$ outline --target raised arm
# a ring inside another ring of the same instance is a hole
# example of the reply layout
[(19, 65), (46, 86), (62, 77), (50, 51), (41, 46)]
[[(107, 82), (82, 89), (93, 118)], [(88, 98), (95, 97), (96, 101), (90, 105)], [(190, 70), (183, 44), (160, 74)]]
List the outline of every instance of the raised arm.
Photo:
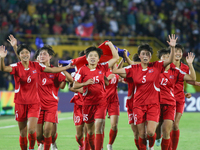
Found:
[(46, 66), (44, 70), (44, 72), (54, 73), (58, 73), (69, 69), (72, 68), (73, 68), (75, 67), (71, 65), (71, 62), (69, 65), (62, 67), (52, 67), (54, 68), (48, 67)]
[(173, 62), (174, 56), (174, 54), (176, 42), (178, 38), (177, 36), (175, 39), (175, 34), (170, 35), (172, 36), (169, 35), (169, 41), (167, 41), (170, 47), (171, 47), (171, 51), (169, 57), (169, 59), (165, 60), (164, 63), (164, 67), (165, 67)]
[(117, 74), (123, 78), (126, 78), (126, 73), (125, 68), (119, 68), (119, 69), (115, 66), (114, 65), (112, 72), (115, 74)]
[(119, 61), (119, 56), (117, 51), (112, 43), (113, 42), (108, 41), (110, 42), (106, 42), (105, 45), (108, 45), (110, 47), (113, 57), (113, 58), (108, 61), (109, 68), (111, 68), (116, 62), (117, 64), (118, 59)]
[[(71, 75), (65, 70), (64, 72), (63, 70), (63, 72), (66, 77), (65, 81), (68, 82), (73, 82), (73, 79)], [(60, 65), (58, 61), (58, 67), (63, 67), (63, 65), (61, 63)]]
[(20, 58), (18, 54), (17, 53), (17, 39), (11, 34), (10, 36), (9, 34), (9, 39), (6, 40), (11, 44), (11, 45), (13, 48), (16, 55), (19, 60), (20, 60)]
[(131, 60), (127, 55), (128, 50), (124, 49), (124, 57), (126, 61), (129, 65), (133, 65), (134, 63), (135, 62)]
[(122, 58), (118, 65), (118, 68), (122, 68), (124, 63), (123, 58)]
[(5, 66), (4, 59), (7, 55), (7, 50), (5, 50), (5, 46), (1, 45), (3, 46), (0, 46), (0, 54), (1, 64), (0, 62), (1, 67), (0, 65), (1, 71), (8, 72), (12, 72), (12, 67), (10, 66)]
[(195, 81), (196, 79), (196, 75), (195, 71), (193, 67), (193, 64), (192, 64), (195, 57), (193, 53), (189, 52), (191, 53), (188, 53), (188, 56), (186, 58), (187, 63), (190, 70), (190, 74), (186, 74), (185, 73), (184, 80), (188, 81), (186, 80), (192, 81), (190, 80)]

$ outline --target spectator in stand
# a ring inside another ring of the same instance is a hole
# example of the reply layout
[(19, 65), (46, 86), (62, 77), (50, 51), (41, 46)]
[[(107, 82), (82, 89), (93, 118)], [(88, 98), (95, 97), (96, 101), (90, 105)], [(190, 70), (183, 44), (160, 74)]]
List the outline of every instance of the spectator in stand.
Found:
[[(200, 27), (199, 23), (200, 17), (200, 1), (195, 1), (189, 0), (186, 2), (183, 0), (175, 0), (177, 1), (165, 0), (125, 0), (121, 2), (110, 0), (99, 0), (93, 1), (89, 0), (85, 1), (77, 0), (58, 0), (54, 1), (52, 0), (48, 1), (42, 0), (28, 0), (12, 1), (0, 0), (0, 45), (4, 44), (5, 39), (9, 34), (14, 32), (19, 35), (28, 34), (52, 34), (75, 35), (75, 28), (86, 20), (83, 18), (90, 18), (91, 15), (94, 16), (93, 21), (94, 29), (92, 35), (107, 36), (126, 36), (130, 37), (147, 36), (155, 37), (164, 42), (166, 41), (164, 38), (166, 34), (176, 34), (179, 38), (179, 42), (185, 47), (189, 41), (188, 49), (198, 53), (198, 46), (200, 43)], [(125, 32), (120, 28), (122, 27), (130, 32)], [(53, 41), (55, 46), (59, 41)], [(51, 38), (47, 40), (51, 42)]]

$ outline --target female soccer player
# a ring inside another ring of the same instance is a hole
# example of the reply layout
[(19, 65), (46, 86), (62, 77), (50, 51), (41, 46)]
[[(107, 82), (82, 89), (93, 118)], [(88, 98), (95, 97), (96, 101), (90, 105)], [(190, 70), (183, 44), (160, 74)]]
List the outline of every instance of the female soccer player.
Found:
[[(138, 150), (139, 150), (139, 135), (137, 127), (134, 123), (133, 111), (133, 107), (134, 91), (134, 83), (132, 79), (133, 78), (124, 78), (124, 81), (126, 81), (128, 85), (128, 93), (127, 100), (126, 104), (127, 110), (128, 115), (129, 123), (131, 126), (131, 128), (134, 134), (134, 138), (135, 144)], [(140, 58), (139, 59), (138, 54), (135, 54), (133, 57), (133, 61), (130, 60), (126, 53), (128, 52), (126, 50), (125, 52), (125, 56), (124, 56), (126, 60), (126, 62), (130, 65), (137, 64), (141, 63)]]
[(158, 91), (161, 90), (157, 87), (159, 87), (159, 83), (157, 79), (158, 79), (160, 74), (164, 68), (165, 67), (173, 61), (174, 54), (174, 50), (177, 38), (175, 40), (175, 35), (172, 35), (172, 37), (169, 36), (170, 42), (167, 43), (172, 47), (172, 50), (169, 59), (163, 62), (164, 61), (158, 61), (151, 63), (149, 62), (151, 58), (151, 56), (153, 52), (151, 47), (147, 44), (143, 44), (138, 47), (138, 54), (141, 61), (141, 64), (133, 65), (120, 69), (113, 70), (113, 73), (116, 73), (120, 75), (125, 78), (127, 77), (131, 77), (132, 78), (135, 85), (134, 103), (133, 110), (134, 124), (136, 124), (139, 132), (139, 146), (140, 150), (146, 150), (145, 127), (145, 123), (147, 120), (147, 137), (149, 140), (149, 144), (150, 148), (152, 148), (154, 144), (156, 136), (155, 131), (158, 123), (160, 107), (159, 104)]
[[(191, 74), (190, 75), (183, 72), (179, 69), (172, 67), (174, 65), (170, 65), (166, 66), (165, 70), (160, 76), (159, 83), (160, 81), (160, 124), (162, 124), (162, 130), (163, 136), (161, 145), (161, 149), (164, 150), (168, 150), (170, 143), (170, 134), (175, 116), (176, 105), (176, 101), (174, 93), (174, 87), (177, 82), (182, 82), (185, 80), (194, 81), (196, 80), (196, 76), (195, 71), (192, 64), (194, 57), (193, 53), (188, 53), (188, 55), (186, 58), (186, 60), (189, 66)], [(161, 61), (164, 61), (168, 59), (169, 58), (170, 50), (168, 49), (162, 49), (158, 51), (158, 56)]]
[(44, 65), (40, 64), (39, 63), (30, 61), (30, 54), (31, 50), (30, 49), (27, 45), (23, 44), (18, 47), (17, 52), (19, 56), (21, 61), (17, 63), (13, 64), (9, 66), (5, 66), (4, 61), (5, 56), (6, 58), (7, 52), (4, 46), (1, 46), (0, 48), (1, 66), (1, 70), (5, 72), (9, 72), (14, 75), (15, 83), (15, 96), (14, 100), (15, 104), (15, 111), (16, 121), (18, 121), (18, 124), (20, 132), (20, 139), (19, 137), (20, 145), (21, 149), (23, 150), (27, 149), (27, 120), (28, 122), (28, 129), (29, 149), (34, 149), (35, 142), (36, 138), (36, 127), (39, 115), (40, 109), (40, 100), (38, 94), (38, 74), (41, 72), (50, 72), (55, 73), (63, 71), (67, 69), (71, 68), (71, 65), (64, 67), (59, 67), (51, 68)]
[[(176, 83), (174, 90), (174, 94), (176, 101), (176, 112), (175, 119), (171, 133), (171, 142), (172, 142), (170, 146), (173, 150), (176, 150), (178, 145), (179, 138), (180, 132), (179, 127), (179, 123), (184, 110), (185, 102), (184, 86), (184, 82), (182, 81), (180, 81)], [(192, 66), (190, 65), (189, 67), (181, 62), (182, 57), (184, 49), (184, 47), (182, 45), (178, 44), (176, 44), (175, 49), (175, 55), (172, 66), (178, 68), (185, 73), (187, 74), (191, 73), (189, 71)]]
[[(70, 74), (65, 71), (61, 72), (63, 73), (48, 73), (42, 72), (39, 77), (39, 85), (38, 92), (40, 97), (41, 105), (41, 109), (37, 127), (37, 139), (38, 141), (42, 140), (43, 134), (44, 136), (44, 150), (49, 150), (50, 146), (52, 142), (52, 132), (54, 127), (58, 122), (58, 116), (57, 112), (58, 106), (58, 96), (57, 98), (59, 88), (62, 86), (62, 88), (64, 88), (66, 84), (66, 82), (73, 82), (73, 80)], [(51, 66), (50, 64), (50, 60), (54, 54), (54, 52), (51, 46), (45, 45), (45, 46), (39, 49), (39, 62), (45, 65), (46, 66), (53, 68), (52, 64)]]
[[(84, 144), (83, 140), (84, 126), (85, 128), (84, 124), (82, 112), (82, 108), (83, 100), (82, 98), (83, 88), (78, 89), (74, 89), (73, 87), (73, 83), (70, 83), (69, 86), (69, 90), (73, 92), (74, 92), (74, 96), (71, 100), (70, 103), (74, 103), (74, 108), (73, 119), (76, 129), (76, 140), (79, 145), (79, 150), (84, 150), (85, 147), (85, 150), (90, 150), (90, 148), (87, 138), (87, 133), (85, 137), (85, 142)], [(84, 51), (83, 51), (79, 53), (79, 57), (85, 55)], [(71, 74), (74, 79), (76, 73), (74, 72)]]
[[(43, 127), (44, 121), (46, 122), (44, 128), (44, 130), (49, 133), (45, 133), (45, 134), (49, 134), (50, 131), (52, 131), (51, 133), (52, 139), (51, 149), (54, 150), (58, 149), (57, 148), (55, 141), (57, 138), (57, 124), (58, 122), (57, 117), (58, 118), (57, 114), (52, 116), (57, 118), (56, 119), (53, 119), (57, 121), (57, 123), (53, 123), (53, 127), (49, 130), (45, 130), (47, 127), (48, 129), (49, 122), (45, 121), (47, 117), (47, 113), (49, 112), (42, 110), (47, 106), (44, 107), (44, 99), (48, 99), (48, 104), (52, 103), (52, 101), (50, 101), (51, 97), (51, 94), (49, 95), (46, 93), (51, 93), (52, 91), (53, 88), (55, 88), (55, 95), (58, 95), (58, 89), (59, 89), (58, 85), (61, 87), (59, 88), (64, 88), (66, 84), (65, 80), (68, 81), (68, 80), (72, 82), (73, 80), (70, 75), (70, 74), (65, 71), (64, 70), (65, 75), (64, 75), (61, 73), (59, 73), (55, 74), (55, 78), (52, 78), (53, 83), (51, 84), (50, 85), (47, 81), (48, 85), (41, 85), (40, 82), (41, 84), (44, 80), (44, 78), (42, 78), (42, 75), (49, 75), (53, 73), (48, 73), (42, 72), (39, 79), (39, 96), (41, 101), (42, 107), (41, 106), (40, 116), (38, 121), (37, 130), (37, 139), (39, 147), (39, 149), (44, 149), (45, 146), (47, 150), (50, 144), (45, 140), (48, 139), (44, 137), (43, 132)], [(47, 45), (36, 51), (35, 56), (34, 56), (36, 61), (41, 63), (47, 66), (53, 67), (54, 66), (50, 66), (50, 60), (54, 54), (54, 52), (51, 47)], [(19, 59), (20, 59), (18, 54), (17, 53), (17, 39), (12, 35), (10, 35), (9, 38), (8, 42), (11, 44), (18, 58)], [(58, 81), (60, 80), (64, 80), (62, 82)], [(49, 79), (47, 78), (46, 78), (47, 80)], [(45, 87), (48, 86), (48, 88)], [(66, 74), (66, 78), (65, 76)], [(52, 88), (51, 86), (52, 84)]]
[[(117, 135), (117, 133), (118, 129), (117, 129), (119, 117), (120, 110), (119, 105), (119, 101), (118, 94), (117, 90), (118, 82), (122, 82), (122, 80), (120, 76), (112, 73), (112, 69), (114, 66), (115, 68), (117, 64), (114, 64), (114, 65), (111, 69), (106, 72), (106, 77), (107, 77), (109, 81), (109, 85), (107, 86), (106, 87), (106, 91), (107, 107), (107, 111), (110, 119), (111, 127), (109, 134), (109, 142), (107, 146), (107, 148), (108, 150), (112, 150), (112, 145), (114, 142)], [(122, 60), (123, 62), (123, 59)]]
[[(83, 93), (83, 119), (86, 124), (87, 130), (88, 132), (87, 137), (90, 144), (91, 149), (94, 150), (101, 150), (103, 143), (103, 125), (105, 121), (106, 109), (105, 87), (104, 78), (105, 73), (109, 70), (107, 69), (111, 67), (118, 61), (119, 57), (118, 54), (116, 50), (111, 42), (106, 42), (106, 43), (110, 48), (112, 52), (113, 58), (111, 59), (106, 63), (98, 64), (98, 62), (102, 54), (102, 50), (98, 48), (94, 47), (90, 47), (86, 49), (86, 57), (89, 65), (85, 65), (79, 69), (78, 73), (76, 74), (75, 79), (74, 88), (79, 88), (83, 87), (84, 92)], [(94, 129), (96, 130), (96, 133), (95, 146), (93, 140), (95, 138)]]
[[(73, 87), (73, 83), (70, 83), (69, 89), (70, 91), (75, 92), (74, 96), (71, 100), (71, 101), (69, 102), (74, 103), (74, 112), (73, 117), (74, 123), (76, 127), (76, 140), (79, 145), (79, 150), (90, 150), (90, 147), (87, 138), (87, 129), (84, 123), (83, 118), (82, 112), (83, 98), (82, 99), (83, 88), (78, 89), (74, 89)], [(104, 75), (104, 79), (105, 85), (109, 85), (109, 82), (105, 76)], [(79, 57), (84, 56), (85, 54), (84, 50), (79, 53)], [(85, 140), (83, 143), (83, 131), (85, 134)], [(74, 79), (76, 73), (74, 71), (71, 75), (73, 76)]]

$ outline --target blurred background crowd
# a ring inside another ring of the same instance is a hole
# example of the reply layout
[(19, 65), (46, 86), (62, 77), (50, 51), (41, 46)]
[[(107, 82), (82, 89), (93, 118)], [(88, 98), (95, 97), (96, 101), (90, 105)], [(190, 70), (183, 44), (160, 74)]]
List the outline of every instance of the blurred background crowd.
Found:
[[(77, 35), (76, 28), (81, 24), (88, 24), (88, 23), (94, 27), (91, 36), (122, 36), (132, 37), (147, 36), (156, 37), (163, 42), (166, 42), (166, 39), (169, 34), (174, 33), (178, 36), (178, 42), (184, 45), (186, 52), (191, 51), (195, 53), (196, 57), (195, 61), (200, 62), (200, 0), (94, 0), (96, 1), (90, 0), (0, 0), (0, 45), (5, 45), (9, 52), (9, 56), (5, 59), (7, 65), (18, 61), (12, 49), (6, 40), (9, 34), (36, 34), (40, 35), (44, 34), (69, 35)], [(12, 78), (10, 75), (0, 72), (0, 89), (8, 89), (10, 81), (13, 82)], [(54, 61), (59, 59), (57, 55)]]

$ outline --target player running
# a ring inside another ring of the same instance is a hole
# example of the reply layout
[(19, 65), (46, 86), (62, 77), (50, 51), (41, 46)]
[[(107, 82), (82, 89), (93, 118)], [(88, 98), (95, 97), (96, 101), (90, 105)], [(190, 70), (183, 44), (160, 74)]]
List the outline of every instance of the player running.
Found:
[(141, 64), (133, 65), (120, 69), (113, 70), (113, 73), (116, 73), (125, 78), (128, 77), (132, 78), (135, 86), (134, 102), (133, 110), (134, 120), (134, 124), (136, 124), (139, 132), (139, 146), (140, 150), (146, 150), (145, 128), (146, 120), (147, 122), (147, 137), (149, 140), (149, 144), (150, 150), (153, 146), (156, 138), (156, 134), (155, 131), (158, 123), (159, 117), (159, 113), (160, 109), (158, 93), (160, 89), (159, 88), (159, 83), (158, 79), (160, 74), (166, 66), (172, 63), (174, 55), (174, 51), (177, 38), (175, 38), (175, 35), (170, 36), (172, 37), (168, 36), (170, 41), (167, 41), (170, 46), (171, 46), (172, 50), (169, 59), (164, 61), (158, 61), (151, 63), (149, 62), (151, 58), (153, 51), (151, 47), (147, 44), (141, 44), (138, 48), (138, 54), (141, 61)]
[[(164, 150), (168, 150), (170, 143), (170, 134), (175, 116), (176, 106), (176, 101), (174, 93), (174, 88), (176, 83), (178, 82), (182, 82), (185, 80), (194, 81), (196, 80), (196, 76), (195, 71), (193, 67), (192, 63), (194, 59), (194, 54), (192, 53), (188, 53), (188, 55), (186, 58), (186, 60), (189, 66), (190, 66), (190, 70), (191, 74), (190, 75), (185, 73), (179, 69), (174, 67), (173, 66), (172, 64), (167, 66), (166, 66), (165, 70), (160, 76), (159, 83), (160, 81), (160, 125), (162, 130), (163, 136), (161, 145), (161, 149)], [(170, 54), (170, 50), (168, 49), (162, 49), (158, 51), (158, 56), (161, 61), (164, 61), (168, 59)]]
[[(106, 108), (105, 89), (104, 76), (107, 71), (111, 67), (117, 62), (119, 58), (118, 54), (116, 50), (111, 42), (106, 42), (106, 43), (110, 48), (112, 52), (113, 56), (114, 57), (107, 62), (101, 64), (97, 64), (102, 54), (102, 50), (98, 48), (94, 47), (90, 47), (86, 49), (86, 57), (89, 65), (85, 65), (79, 69), (78, 73), (76, 74), (75, 79), (74, 88), (79, 88), (83, 87), (83, 119), (86, 124), (87, 129), (88, 133), (87, 136), (90, 146), (92, 150), (101, 150), (101, 149), (103, 145), (103, 125), (105, 121), (106, 112)], [(96, 136), (95, 138), (94, 129), (96, 132)], [(94, 142), (94, 138), (95, 140), (95, 145)]]
[[(6, 51), (4, 46), (1, 46), (0, 48), (1, 66), (1, 70), (5, 72), (9, 72), (14, 75), (15, 83), (15, 96), (14, 100), (15, 106), (15, 111), (16, 121), (18, 121), (19, 131), (20, 129), (20, 135), (19, 139), (20, 143), (20, 146), (22, 150), (27, 149), (27, 129), (28, 128), (29, 149), (34, 149), (35, 142), (36, 138), (36, 128), (39, 115), (40, 111), (40, 100), (38, 94), (38, 76), (40, 72), (51, 72), (55, 73), (63, 71), (67, 69), (71, 68), (71, 66), (51, 68), (37, 62), (34, 62), (30, 61), (30, 54), (31, 50), (27, 45), (23, 44), (18, 47), (17, 52), (19, 56), (21, 61), (17, 63), (13, 64), (9, 66), (5, 66), (4, 61), (4, 59), (7, 55), (7, 51)], [(28, 123), (28, 127), (27, 127), (27, 123)]]

